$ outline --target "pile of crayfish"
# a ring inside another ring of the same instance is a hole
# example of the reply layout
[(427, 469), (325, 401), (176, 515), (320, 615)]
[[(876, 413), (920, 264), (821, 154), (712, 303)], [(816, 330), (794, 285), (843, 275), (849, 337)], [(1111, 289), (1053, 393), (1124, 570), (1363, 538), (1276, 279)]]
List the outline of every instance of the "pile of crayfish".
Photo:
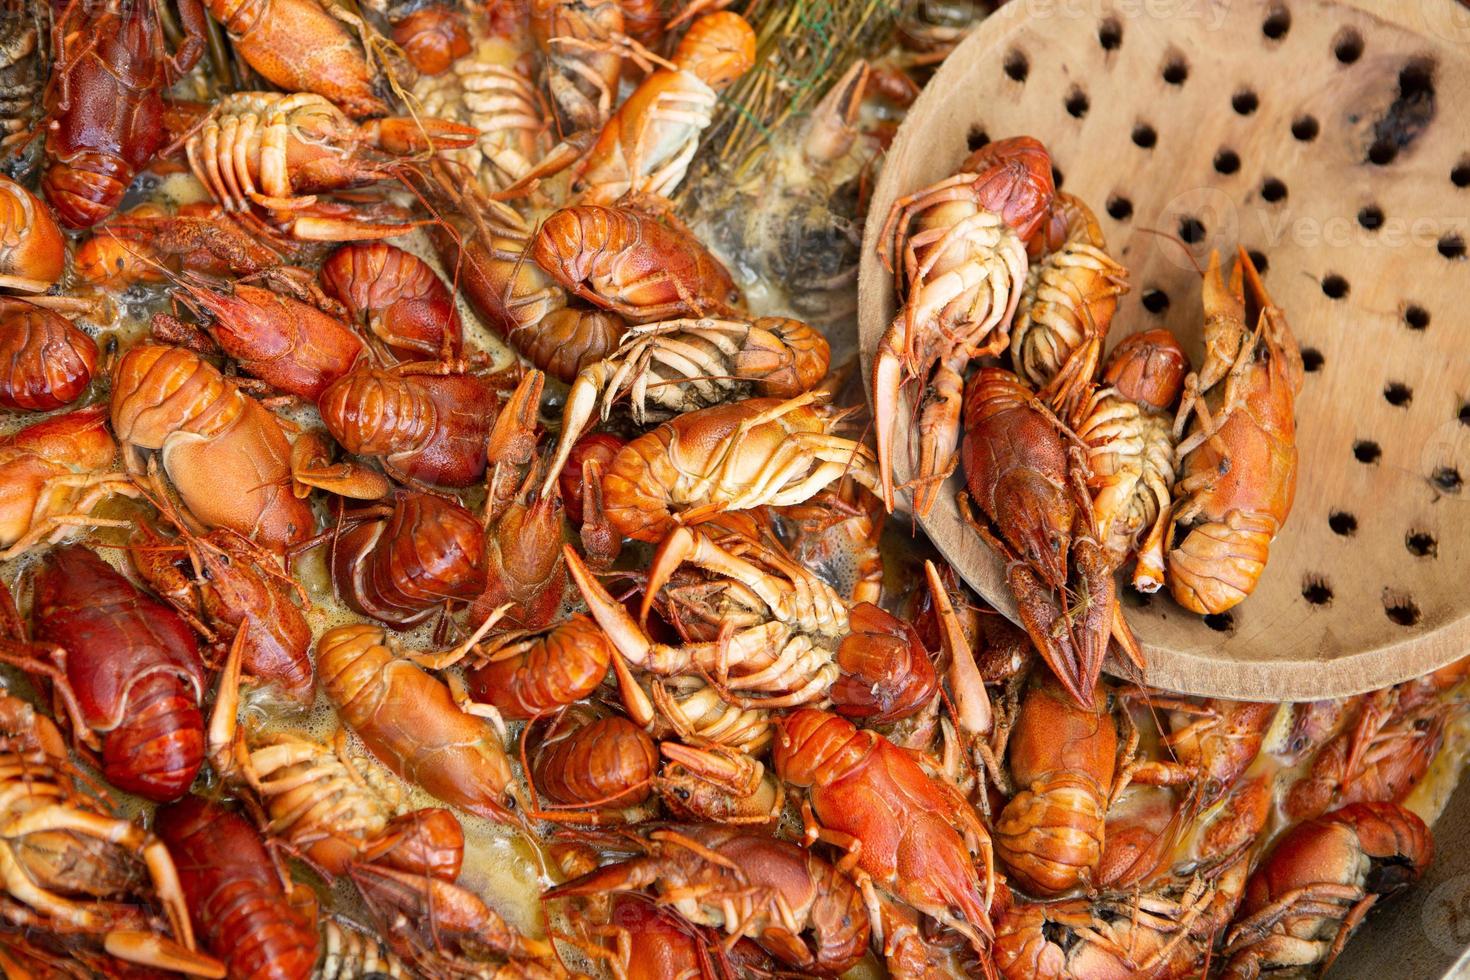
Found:
[[(870, 424), (822, 329), (751, 300), (751, 279), (673, 201), (727, 90), (767, 52), (730, 3), (602, 0), (318, 2), (0, 0), (0, 354), (0, 674), (0, 970), (8, 977), (726, 978), (775, 976), (1240, 977), (1329, 966), (1369, 909), (1415, 882), (1432, 859), (1429, 788), (1459, 736), (1468, 661), (1396, 687), (1340, 701), (1285, 706), (1184, 698), (1099, 676), (1110, 635), (1133, 650), (1112, 589), (1113, 571), (1137, 554), (1135, 581), (1208, 609), (1248, 593), (1290, 503), (1291, 392), (1293, 343), (1248, 259), (1203, 273), (1208, 362), (1196, 374), (1166, 333), (1130, 337), (1102, 364), (1103, 339), (1125, 280), (1084, 203), (1054, 191), (1044, 147), (1023, 138), (982, 147), (953, 179), (899, 203), (887, 236), (906, 300), (875, 365), (874, 419), (892, 423), (904, 381), (922, 382), (914, 480), (897, 485), (893, 429)], [(905, 18), (897, 58), (854, 62), (777, 149), (818, 175), (866, 173), (892, 126), (872, 100), (902, 106), (958, 35)], [(1013, 627), (910, 538), (899, 556), (881, 545), (886, 515), (904, 489), (926, 511), (959, 453), (978, 530), (1009, 559), (1025, 628)], [(533, 855), (497, 879), (483, 865), (494, 848)], [(531, 909), (515, 905), (512, 878), (537, 892)]]
[[(1108, 254), (1099, 223), (1085, 202), (1054, 187), (1051, 159), (1039, 140), (1021, 136), (982, 145), (949, 177), (894, 202), (881, 235), (881, 259), (894, 276), (902, 303), (874, 353), (871, 392), (884, 503), (894, 509), (896, 467), (908, 460), (913, 511), (927, 517), (955, 466), (961, 463), (967, 489), (958, 496), (962, 516), (1003, 562), (1022, 625), (1072, 697), (1086, 706), (1112, 640), (1132, 667), (1144, 668), (1143, 655), (1120, 609), (1113, 572), (1133, 558), (1132, 585), (1142, 593), (1157, 592), (1166, 582), (1179, 605), (1202, 615), (1221, 614), (1248, 598), (1264, 572), (1270, 545), (1292, 510), (1297, 464), (1294, 402), (1303, 382), (1302, 358), (1282, 310), (1273, 304), (1253, 261), (1242, 247), (1227, 284), (1217, 251), (1201, 271), (1203, 363), (1196, 372), (1176, 338), (1165, 328), (1131, 334), (1100, 357), (1129, 272)], [(905, 385), (915, 391), (912, 425), (898, 408)]]

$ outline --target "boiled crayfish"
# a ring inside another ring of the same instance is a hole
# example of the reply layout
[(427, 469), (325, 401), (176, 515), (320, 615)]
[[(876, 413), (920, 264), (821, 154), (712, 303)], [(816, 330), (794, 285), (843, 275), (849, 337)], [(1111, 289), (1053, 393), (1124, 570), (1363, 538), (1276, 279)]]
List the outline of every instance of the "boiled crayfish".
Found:
[(1222, 278), (1218, 254), (1213, 252), (1204, 279), (1206, 360), (1198, 373), (1189, 376), (1175, 426), (1181, 474), (1174, 491), (1173, 536), (1176, 543), (1167, 554), (1171, 593), (1182, 606), (1202, 614), (1219, 614), (1240, 603), (1253, 591), (1265, 567), (1271, 543), (1290, 513), (1296, 485), (1295, 400), (1304, 378), (1301, 354), (1282, 311), (1273, 305), (1250, 257), (1242, 248), (1227, 287)]

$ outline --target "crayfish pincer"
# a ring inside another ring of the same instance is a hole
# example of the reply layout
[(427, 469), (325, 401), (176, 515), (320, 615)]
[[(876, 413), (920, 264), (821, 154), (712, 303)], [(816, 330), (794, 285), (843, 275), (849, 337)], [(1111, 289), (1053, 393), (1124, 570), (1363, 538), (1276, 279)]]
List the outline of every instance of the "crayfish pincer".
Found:
[[(1054, 415), (1015, 374), (996, 368), (985, 368), (971, 379), (965, 390), (963, 460), (969, 494), (960, 498), (967, 521), (1007, 564), (1007, 580), (1019, 608), (1021, 622), (1045, 660), (1080, 706), (1089, 707), (1111, 633), (1140, 668), (1143, 656), (1122, 615), (1116, 596), (1111, 564), (1098, 539), (1086, 484), (1087, 468), (1080, 446)], [(971, 500), (980, 512), (978, 518), (969, 507)]]

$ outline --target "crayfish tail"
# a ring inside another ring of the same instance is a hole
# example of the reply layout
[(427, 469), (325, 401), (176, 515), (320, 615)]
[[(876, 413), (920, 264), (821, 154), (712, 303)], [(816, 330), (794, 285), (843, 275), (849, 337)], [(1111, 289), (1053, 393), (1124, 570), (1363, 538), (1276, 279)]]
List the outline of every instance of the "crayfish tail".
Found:
[(1261, 529), (1237, 527), (1226, 521), (1214, 521), (1194, 527), (1179, 545), (1168, 553), (1168, 579), (1173, 597), (1185, 608), (1202, 615), (1223, 613), (1242, 602), (1254, 590), (1267, 562), (1272, 532)]

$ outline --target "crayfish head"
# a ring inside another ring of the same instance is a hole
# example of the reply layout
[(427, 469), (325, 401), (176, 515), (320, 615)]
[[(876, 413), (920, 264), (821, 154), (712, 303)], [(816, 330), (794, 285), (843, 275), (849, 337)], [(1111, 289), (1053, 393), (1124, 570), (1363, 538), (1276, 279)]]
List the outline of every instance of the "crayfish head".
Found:
[(1062, 490), (1033, 471), (1019, 470), (997, 496), (1006, 502), (1004, 520), (1001, 524), (1002, 536), (1051, 589), (1060, 593), (1068, 583), (1072, 522), (1075, 508)]
[(1024, 242), (1029, 242), (1047, 220), (1055, 195), (1055, 187), (1050, 156), (1043, 144), (1033, 137), (1021, 136), (995, 141), (982, 146), (968, 157), (961, 166), (962, 172), (976, 175), (973, 194), (980, 206), (1001, 216)]
[(1114, 386), (1126, 398), (1149, 405), (1160, 411), (1167, 411), (1177, 400), (1183, 389), (1184, 379), (1190, 369), (1189, 358), (1171, 332), (1164, 327), (1130, 335), (1116, 346), (1104, 368), (1103, 381)]

